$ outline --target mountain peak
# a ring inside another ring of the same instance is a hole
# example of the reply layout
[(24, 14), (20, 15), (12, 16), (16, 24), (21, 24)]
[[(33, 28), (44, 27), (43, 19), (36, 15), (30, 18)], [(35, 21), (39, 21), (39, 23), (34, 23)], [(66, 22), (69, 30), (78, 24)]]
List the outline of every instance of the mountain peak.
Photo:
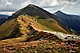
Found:
[(63, 12), (59, 10), (55, 13), (63, 13)]
[(35, 8), (36, 6), (32, 4), (30, 4), (26, 7), (31, 7)]
[(28, 6), (35, 6), (33, 4), (29, 4)]
[(70, 16), (68, 15), (70, 14), (67, 14), (59, 10), (60, 11), (55, 12), (55, 14), (66, 15)]
[(61, 12), (63, 11), (58, 10), (57, 12)]

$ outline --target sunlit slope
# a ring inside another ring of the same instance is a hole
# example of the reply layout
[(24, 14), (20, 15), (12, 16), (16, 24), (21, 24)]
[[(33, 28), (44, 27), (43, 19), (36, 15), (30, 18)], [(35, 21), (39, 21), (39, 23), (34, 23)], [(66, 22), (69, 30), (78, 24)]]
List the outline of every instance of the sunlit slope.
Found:
[[(34, 19), (39, 23), (42, 25), (43, 25), (55, 31), (60, 31), (61, 32), (68, 33), (70, 31), (67, 31), (65, 26), (67, 25), (63, 25), (63, 24), (59, 22), (52, 18), (54, 17), (51, 15), (52, 14), (47, 11), (41, 8), (31, 4), (29, 5), (26, 7), (22, 9), (21, 9), (12, 15), (13, 17), (17, 17), (17, 16), (25, 14), (31, 17), (33, 18), (31, 19)], [(62, 24), (64, 27), (64, 28), (61, 26)], [(56, 16), (55, 15), (55, 17), (56, 17)], [(64, 24), (65, 24), (65, 23), (64, 22)]]
[[(52, 31), (54, 31), (49, 28), (42, 25), (38, 23), (34, 20), (29, 17), (30, 16), (25, 15), (21, 15), (16, 18), (13, 18), (9, 20), (8, 20), (1, 26), (0, 27), (0, 39), (6, 39), (10, 38), (15, 38), (19, 37), (19, 40), (23, 41), (23, 38), (25, 41), (28, 36), (29, 38), (29, 35), (27, 34), (32, 33), (29, 31), (32, 31), (28, 29), (28, 27), (30, 24), (31, 22), (31, 25), (34, 29), (35, 27), (35, 30), (39, 29), (40, 30), (44, 30), (44, 28), (47, 30)], [(13, 40), (15, 39), (11, 39)]]
[[(58, 31), (66, 33), (69, 33), (67, 31), (60, 26), (58, 24), (55, 20), (54, 22), (54, 19), (50, 18), (51, 19), (43, 19), (38, 16), (29, 16), (30, 18), (36, 21), (36, 22), (41, 24), (42, 25), (47, 27), (48, 28), (52, 29), (52, 31)], [(45, 27), (44, 30), (47, 30)]]

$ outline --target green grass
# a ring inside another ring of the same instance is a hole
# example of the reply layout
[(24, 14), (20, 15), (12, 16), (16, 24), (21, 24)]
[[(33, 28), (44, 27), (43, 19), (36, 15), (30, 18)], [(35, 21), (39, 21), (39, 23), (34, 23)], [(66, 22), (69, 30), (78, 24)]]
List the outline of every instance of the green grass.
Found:
[(11, 20), (9, 20), (5, 22), (1, 27), (0, 25), (0, 39), (2, 39), (6, 37), (9, 37), (17, 27), (17, 21), (16, 23), (15, 19)]
[(30, 23), (34, 23), (38, 28), (42, 30), (47, 29), (45, 30), (53, 31), (53, 30), (39, 23), (32, 19), (34, 17), (28, 16), (26, 16), (27, 20), (25, 21), (28, 21)]
[(58, 31), (62, 31), (60, 30), (55, 26), (53, 26), (55, 25), (46, 20), (39, 19), (38, 22), (43, 25), (53, 30)]
[[(66, 31), (57, 24), (57, 22), (52, 19), (48, 20), (49, 19), (43, 19), (38, 16), (32, 16), (34, 17), (28, 16), (31, 18), (34, 20), (34, 19), (40, 24), (50, 29), (52, 30), (50, 31), (57, 31), (66, 33)], [(45, 27), (44, 30), (47, 30)]]
[[(27, 23), (24, 23), (24, 21), (22, 19), (23, 19), (22, 17), (18, 17), (18, 19), (15, 21), (15, 19), (13, 19), (6, 22), (4, 25), (0, 26), (5, 28), (3, 28), (4, 29), (4, 31), (2, 31), (3, 32), (3, 34), (1, 34), (0, 36), (2, 36), (2, 37), (0, 37), (2, 39), (2, 38), (6, 37), (7, 34), (8, 34), (8, 36), (10, 36), (10, 38), (9, 39), (5, 39), (5, 40), (0, 41), (0, 42), (7, 42), (7, 43), (16, 43), (16, 42), (22, 42), (22, 41), (26, 41), (29, 37), (26, 33), (28, 33), (30, 31), (28, 30), (27, 25), (28, 25)], [(4, 33), (4, 31), (8, 31)], [(2, 28), (0, 28), (1, 30)], [(13, 37), (11, 38), (11, 37)], [(19, 21), (18, 21), (19, 20)], [(8, 33), (7, 33), (8, 32)], [(3, 36), (2, 35), (3, 35)]]
[[(13, 43), (17, 42), (26, 41), (27, 39), (28, 37), (29, 39), (29, 37), (28, 33), (32, 33), (27, 27), (29, 24), (30, 23), (34, 24), (36, 26), (34, 27), (40, 30), (54, 31), (63, 31), (58, 28), (57, 27), (55, 23), (54, 25), (51, 21), (50, 23), (50, 20), (42, 19), (39, 18), (39, 16), (34, 17), (21, 15), (21, 16), (18, 17), (16, 21), (15, 19), (9, 20), (0, 27), (1, 32), (0, 30), (0, 32), (1, 36), (0, 34), (0, 39), (2, 39), (6, 37), (6, 36), (13, 37), (17, 37), (15, 38), (9, 39), (2, 41), (5, 42), (11, 42), (11, 43), (15, 42)], [(34, 30), (36, 30), (35, 28)], [(36, 20), (37, 20), (37, 21), (36, 22)], [(33, 26), (32, 25), (32, 27), (33, 27)], [(35, 33), (35, 35), (36, 35), (36, 34)], [(25, 38), (25, 37), (26, 37), (27, 38)]]

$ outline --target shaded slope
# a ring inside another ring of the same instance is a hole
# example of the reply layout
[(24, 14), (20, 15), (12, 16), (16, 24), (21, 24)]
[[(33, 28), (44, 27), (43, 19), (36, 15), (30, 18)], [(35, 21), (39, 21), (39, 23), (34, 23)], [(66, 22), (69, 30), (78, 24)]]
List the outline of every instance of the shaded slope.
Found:
[[(50, 28), (55, 31), (59, 31), (67, 33), (70, 31), (67, 32), (64, 28), (59, 25), (60, 24), (62, 23), (57, 22), (59, 21), (54, 20), (52, 15), (48, 12), (39, 7), (38, 7), (34, 5), (31, 4), (26, 7), (22, 9), (21, 9), (15, 13), (14, 12), (13, 17), (17, 17), (17, 16), (22, 14), (26, 14), (32, 17), (34, 18), (32, 19), (34, 19), (39, 23), (49, 28)], [(58, 25), (58, 23), (59, 23), (59, 24)]]
[[(24, 20), (21, 19), (23, 18), (19, 19), (19, 17), (17, 18), (11, 18), (4, 23), (0, 26), (0, 39), (1, 39), (14, 38), (25, 34), (21, 33), (20, 27), (25, 26), (21, 24), (21, 22), (19, 22), (19, 20), (23, 22), (22, 23), (24, 24)], [(27, 23), (26, 24), (27, 26)]]
[(10, 38), (7, 36), (11, 36), (12, 34), (12, 38), (14, 34), (13, 33), (17, 31), (14, 31), (18, 29), (17, 26), (18, 26), (17, 23), (16, 19), (11, 19), (13, 20), (9, 20), (5, 22), (5, 23), (0, 26), (0, 39), (3, 39), (7, 37)]
[(60, 11), (58, 11), (55, 13), (57, 17), (63, 21), (70, 27), (79, 33), (80, 29), (80, 16), (76, 15), (69, 15), (64, 13)]
[(1, 18), (0, 21), (0, 25), (4, 23), (7, 19), (3, 18)]
[(0, 14), (0, 25), (4, 23), (8, 18), (10, 16), (6, 15)]

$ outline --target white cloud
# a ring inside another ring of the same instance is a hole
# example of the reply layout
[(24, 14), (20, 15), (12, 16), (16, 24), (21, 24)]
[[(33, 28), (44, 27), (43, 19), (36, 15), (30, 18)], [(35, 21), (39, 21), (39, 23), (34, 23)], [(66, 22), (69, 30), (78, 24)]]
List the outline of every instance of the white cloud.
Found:
[(14, 14), (15, 10), (14, 12), (4, 11), (5, 12), (0, 12), (0, 14), (8, 15), (11, 16), (13, 12)]
[(26, 6), (30, 4), (31, 3), (30, 0), (28, 0), (22, 3), (21, 4), (22, 7), (21, 8)]
[(51, 0), (42, 0), (40, 3), (41, 6), (49, 6), (51, 2)]
[(64, 5), (64, 6), (59, 9), (62, 10), (66, 8), (66, 5)]
[(18, 9), (22, 7), (21, 4), (27, 1), (25, 0), (0, 0), (0, 10), (13, 10)]
[(58, 0), (52, 0), (50, 6), (56, 6), (60, 4), (56, 1)]
[(49, 7), (54, 6), (52, 7), (57, 6), (61, 6), (62, 9), (64, 6), (64, 5), (67, 6), (71, 5), (69, 6), (74, 5), (76, 5), (74, 4), (78, 1), (72, 0), (1, 0), (0, 3), (0, 9), (6, 9), (4, 8), (9, 9), (19, 9), (25, 6), (26, 6), (31, 3), (41, 7), (42, 6), (47, 6), (45, 7), (49, 6), (47, 7), (51, 6)]
[(13, 5), (12, 4), (12, 2), (7, 1), (5, 2), (7, 6)]
[(61, 10), (72, 7), (73, 6), (77, 3), (75, 2), (71, 2), (67, 0), (63, 1), (64, 2), (59, 1), (60, 5), (61, 3), (61, 9), (60, 7)]
[(67, 8), (73, 9), (75, 8), (73, 7), (78, 8), (80, 9), (80, 0), (0, 0), (0, 10), (17, 10), (26, 6), (29, 4), (33, 4), (39, 6), (39, 7), (43, 7), (49, 11), (53, 11), (55, 9), (61, 9), (62, 10), (66, 9), (70, 10)]
[(57, 1), (58, 0), (43, 0), (40, 2), (40, 6), (55, 6), (59, 5)]

